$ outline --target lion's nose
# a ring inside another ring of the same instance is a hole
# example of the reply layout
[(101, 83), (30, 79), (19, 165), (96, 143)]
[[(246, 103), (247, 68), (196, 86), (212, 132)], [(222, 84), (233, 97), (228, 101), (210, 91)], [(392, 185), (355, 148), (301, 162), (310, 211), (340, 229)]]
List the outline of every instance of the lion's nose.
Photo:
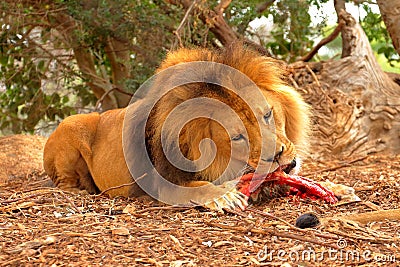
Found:
[(290, 164), (288, 164), (283, 170), (285, 173), (289, 174), (291, 170), (292, 170), (296, 167), (297, 163), (296, 159), (293, 159)]
[(278, 161), (283, 153), (284, 149), (284, 146), (281, 146), (280, 152), (279, 150), (275, 155), (274, 158), (275, 161)]
[(284, 146), (282, 146), (280, 150), (281, 151), (279, 151), (275, 154), (273, 158), (272, 157), (268, 158), (261, 158), (261, 160), (268, 162), (277, 162), (283, 153), (284, 149)]

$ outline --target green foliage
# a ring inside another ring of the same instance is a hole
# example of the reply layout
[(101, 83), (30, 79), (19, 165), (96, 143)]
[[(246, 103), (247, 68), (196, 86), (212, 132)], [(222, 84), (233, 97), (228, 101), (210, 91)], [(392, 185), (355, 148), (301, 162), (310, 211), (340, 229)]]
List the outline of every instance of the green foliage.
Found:
[(312, 27), (311, 24), (311, 18), (309, 12), (309, 5), (315, 5), (320, 9), (320, 2), (327, 2), (325, 1), (314, 1), (282, 0), (282, 1), (277, 2), (275, 9), (270, 9), (274, 19), (274, 24), (277, 25), (276, 29), (272, 31), (273, 40), (266, 44), (271, 47), (273, 54), (289, 62), (294, 62), (304, 55), (313, 47), (315, 38), (320, 35), (322, 30), (326, 25), (324, 20), (320, 25)]
[(0, 37), (0, 117), (0, 132), (7, 133), (33, 132), (42, 122), (59, 121), (69, 115), (79, 112), (89, 106), (93, 107), (97, 100), (87, 84), (87, 81), (79, 70), (73, 57), (71, 46), (65, 40), (60, 29), (54, 30), (54, 20), (52, 16), (58, 9), (77, 20), (79, 27), (74, 33), (76, 40), (72, 45), (86, 48), (92, 53), (96, 70), (99, 76), (112, 77), (112, 68), (110, 60), (105, 51), (105, 43), (111, 38), (129, 43), (130, 49), (130, 78), (120, 82), (125, 85), (125, 91), (134, 92), (152, 73), (175, 39), (171, 31), (176, 28), (183, 11), (179, 7), (169, 6), (163, 1), (81, 1), (76, 0), (68, 1), (58, 0), (49, 6), (33, 2), (0, 2), (0, 25), (2, 29)]
[(365, 10), (367, 14), (363, 20), (361, 21), (361, 25), (367, 36), (371, 44), (374, 51), (385, 56), (391, 66), (394, 67), (396, 63), (400, 63), (400, 58), (392, 43), (392, 41), (387, 31), (383, 21), (380, 14), (374, 13), (371, 10), (370, 6), (363, 4), (362, 6), (364, 10)]
[(261, 15), (257, 11), (257, 6), (261, 1), (246, 1), (234, 0), (226, 12), (230, 25), (235, 25), (239, 34), (243, 35), (245, 34), (250, 22)]
[[(116, 84), (124, 90), (133, 93), (144, 81), (150, 77), (168, 50), (182, 46), (216, 46), (221, 45), (209, 30), (212, 20), (204, 24), (202, 18), (203, 12), (214, 9), (220, 1), (196, 1), (196, 9), (183, 21), (185, 11), (181, 7), (162, 0), (117, 0), (99, 1), (63, 0), (47, 1), (45, 5), (40, 1), (0, 1), (0, 132), (32, 132), (51, 121), (59, 121), (66, 116), (84, 111), (92, 110), (97, 100), (93, 93), (89, 78), (78, 64), (74, 55), (74, 48), (81, 48), (91, 55), (94, 74), (110, 84)], [(233, 0), (224, 12), (224, 17), (230, 26), (241, 36), (252, 38), (257, 36), (248, 25), (255, 19), (264, 16), (274, 22), (273, 28), (264, 36), (258, 36), (258, 41), (271, 52), (273, 56), (291, 63), (306, 54), (313, 47), (315, 38), (323, 33), (326, 28), (325, 21), (318, 25), (312, 25), (309, 9), (311, 5), (321, 8), (321, 4), (329, 0), (270, 0), (270, 6), (260, 9), (265, 0), (251, 0), (245, 1)], [(362, 24), (376, 51), (388, 58), (391, 63), (399, 60), (379, 15), (373, 13), (367, 4), (362, 4), (367, 14)], [(125, 44), (128, 55), (121, 64), (128, 69), (127, 73), (121, 80), (113, 81), (117, 63), (110, 58), (109, 47), (110, 39)], [(77, 25), (73, 32), (68, 32), (57, 24), (55, 17), (60, 13), (72, 18)], [(178, 38), (174, 33), (182, 22)]]
[(0, 130), (10, 130), (15, 133), (24, 132), (33, 132), (35, 125), (42, 119), (52, 120), (61, 119), (73, 113), (73, 109), (69, 105), (67, 96), (62, 97), (56, 93), (49, 95), (43, 93), (42, 86), (42, 82), (46, 79), (49, 66), (49, 60), (37, 60), (37, 50), (31, 50), (27, 41), (22, 38), (22, 34), (24, 34), (24, 28), (20, 28), (5, 24), (3, 24), (3, 30), (0, 36), (0, 72), (1, 88), (0, 94)]
[(105, 55), (105, 43), (109, 37), (131, 44), (131, 55), (129, 65), (131, 68), (131, 78), (125, 81), (126, 85), (125, 90), (132, 93), (148, 78), (152, 75), (155, 69), (171, 45), (174, 38), (172, 32), (178, 23), (177, 19), (182, 15), (182, 10), (176, 7), (167, 5), (164, 1), (157, 1), (148, 0), (142, 1), (120, 0), (98, 1), (91, 1), (83, 2), (79, 0), (64, 1), (69, 14), (74, 18), (81, 23), (82, 27), (78, 35), (80, 44), (91, 47), (95, 53), (96, 66), (100, 66), (104, 67), (107, 73), (111, 73), (110, 59)]
[(227, 14), (230, 24), (235, 26), (240, 34), (245, 35), (255, 35), (249, 29), (249, 23), (253, 20), (258, 17), (264, 16), (273, 20), (274, 26), (269, 37), (258, 39), (271, 53), (275, 57), (280, 58), (288, 62), (293, 62), (306, 53), (313, 45), (313, 40), (321, 31), (325, 24), (324, 22), (315, 27), (311, 27), (311, 18), (309, 14), (309, 6), (312, 4), (320, 8), (320, 3), (327, 2), (327, 0), (321, 1), (310, 0), (306, 1), (292, 0), (275, 0), (270, 7), (260, 12), (258, 8), (264, 1), (233, 1), (228, 10)]

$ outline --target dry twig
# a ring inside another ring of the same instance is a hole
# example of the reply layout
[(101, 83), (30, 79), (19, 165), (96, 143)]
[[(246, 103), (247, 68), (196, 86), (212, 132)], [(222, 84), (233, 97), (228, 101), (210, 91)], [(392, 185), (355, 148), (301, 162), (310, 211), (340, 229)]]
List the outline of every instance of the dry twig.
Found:
[(303, 57), (302, 58), (301, 60), (305, 62), (309, 61), (318, 51), (321, 47), (334, 40), (339, 34), (344, 24), (343, 21), (340, 21), (334, 31), (328, 36), (320, 41), (308, 54)]
[(139, 180), (143, 178), (148, 174), (146, 173), (141, 176), (135, 179), (134, 180), (134, 181), (129, 183), (123, 184), (117, 186), (111, 187), (101, 192), (100, 194), (96, 195), (98, 197), (103, 195), (108, 192), (112, 190), (117, 189), (128, 186), (131, 186), (135, 184), (137, 180)]
[(82, 214), (82, 213), (78, 208), (72, 200), (71, 202), (71, 199), (66, 196), (62, 191), (58, 192), (66, 199), (69, 204), (70, 202), (70, 204), (74, 209), (77, 213)]
[(180, 47), (184, 47), (183, 46), (182, 40), (180, 36), (180, 32), (183, 26), (186, 22), (187, 21), (189, 16), (192, 12), (194, 8), (197, 3), (197, 0), (194, 0), (187, 10), (182, 20), (177, 28), (174, 32), (178, 40), (179, 44)]
[(131, 93), (125, 92), (125, 91), (117, 87), (113, 87), (113, 88), (104, 93), (98, 101), (97, 101), (94, 109), (95, 111), (99, 109), (100, 104), (104, 101), (104, 98), (108, 96), (108, 95), (114, 91), (120, 92), (120, 93), (128, 95), (132, 97), (134, 95)]

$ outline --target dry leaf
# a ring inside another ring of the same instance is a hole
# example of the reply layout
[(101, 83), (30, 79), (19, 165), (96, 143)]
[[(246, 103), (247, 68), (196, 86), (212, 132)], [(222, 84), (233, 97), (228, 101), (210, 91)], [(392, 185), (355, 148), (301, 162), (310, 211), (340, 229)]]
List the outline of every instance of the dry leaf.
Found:
[(135, 205), (134, 207), (132, 204), (128, 204), (123, 210), (122, 213), (125, 214), (134, 214), (136, 211)]

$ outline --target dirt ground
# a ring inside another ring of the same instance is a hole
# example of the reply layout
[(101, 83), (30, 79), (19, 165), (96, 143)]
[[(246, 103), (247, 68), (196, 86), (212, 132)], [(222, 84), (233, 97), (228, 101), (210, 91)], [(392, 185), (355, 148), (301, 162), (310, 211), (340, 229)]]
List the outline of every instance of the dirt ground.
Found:
[[(42, 187), (49, 181), (41, 166), (42, 149), (45, 139), (41, 137), (19, 135), (0, 138), (0, 214), (0, 266), (239, 266), (400, 266), (400, 221), (374, 222), (364, 225), (341, 219), (336, 219), (337, 215), (352, 214), (376, 210), (399, 208), (400, 156), (378, 155), (341, 160), (329, 160), (309, 159), (304, 163), (302, 174), (317, 181), (329, 180), (354, 187), (361, 201), (336, 205), (330, 205), (305, 199), (289, 198), (280, 198), (240, 213), (221, 214), (199, 209), (174, 209), (146, 199), (128, 199), (122, 198), (110, 199), (102, 195), (80, 195), (63, 192), (55, 188)], [(301, 230), (292, 226), (299, 215), (311, 211), (323, 219), (322, 224), (314, 229)]]

